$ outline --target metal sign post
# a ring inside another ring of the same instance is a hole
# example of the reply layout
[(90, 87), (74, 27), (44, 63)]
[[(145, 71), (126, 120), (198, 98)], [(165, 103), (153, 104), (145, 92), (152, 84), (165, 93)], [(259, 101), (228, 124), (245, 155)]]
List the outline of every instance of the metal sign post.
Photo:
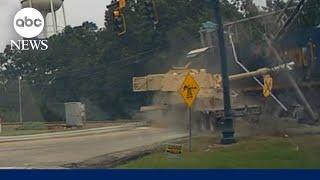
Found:
[(191, 140), (192, 142), (192, 124), (191, 111), (191, 107), (188, 107), (189, 115), (189, 151), (190, 153), (192, 149), (192, 145), (190, 144), (192, 144)]
[(0, 135), (2, 132), (2, 118), (0, 116)]
[(23, 117), (22, 104), (22, 89), (21, 84), (22, 76), (19, 76), (18, 79), (18, 84), (19, 88), (18, 86), (19, 92), (19, 121), (22, 126), (23, 121)]
[(191, 142), (192, 136), (192, 117), (191, 108), (200, 90), (200, 88), (198, 84), (194, 78), (189, 72), (186, 76), (182, 85), (178, 91), (179, 93), (183, 98), (188, 107), (189, 125), (188, 124), (189, 132), (189, 152), (191, 152), (192, 148)]

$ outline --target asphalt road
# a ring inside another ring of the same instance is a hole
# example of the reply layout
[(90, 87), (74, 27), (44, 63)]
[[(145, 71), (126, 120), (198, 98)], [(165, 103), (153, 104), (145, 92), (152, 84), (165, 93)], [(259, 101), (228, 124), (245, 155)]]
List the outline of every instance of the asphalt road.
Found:
[(14, 142), (0, 143), (0, 167), (27, 167), (45, 168), (58, 167), (67, 164), (79, 162), (110, 153), (134, 148), (181, 137), (185, 136), (185, 134), (163, 129), (153, 128), (138, 128), (132, 130), (117, 132), (102, 134), (74, 137), (70, 137), (54, 139), (35, 140), (31, 141)]

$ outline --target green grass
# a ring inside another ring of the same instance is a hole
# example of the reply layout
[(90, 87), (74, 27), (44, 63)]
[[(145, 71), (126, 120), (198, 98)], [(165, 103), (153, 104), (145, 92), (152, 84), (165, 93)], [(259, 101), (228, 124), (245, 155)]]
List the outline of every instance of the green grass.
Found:
[(1, 133), (0, 136), (12, 136), (27, 135), (38, 134), (42, 133), (53, 132), (50, 130), (38, 130), (26, 129), (22, 129), (18, 130), (13, 128), (4, 128)]
[(25, 122), (27, 123), (23, 123), (23, 125), (19, 127), (10, 126), (6, 126), (4, 125), (2, 129), (2, 134), (1, 132), (0, 136), (10, 136), (27, 135), (37, 134), (41, 133), (52, 132), (52, 130), (48, 130), (45, 124), (41, 122)]
[(26, 135), (30, 135), (43, 133), (52, 132), (48, 130), (4, 130), (1, 134), (0, 136), (13, 136)]
[[(209, 145), (213, 145), (218, 140), (211, 138), (198, 138), (193, 140), (194, 144), (194, 148), (192, 153), (187, 152), (184, 148), (184, 152), (181, 159), (169, 159), (164, 152), (158, 152), (129, 163), (118, 167), (119, 168), (320, 168), (320, 136), (305, 136), (301, 137), (292, 138), (270, 137), (260, 137), (248, 139), (242, 139), (236, 144), (229, 147), (209, 148)], [(298, 151), (296, 147), (296, 145), (300, 146)], [(183, 144), (186, 149), (187, 144)]]
[(47, 125), (46, 127), (45, 123), (41, 122), (26, 122), (24, 123), (23, 123), (21, 127), (17, 128), (19, 130), (45, 130), (47, 129)]

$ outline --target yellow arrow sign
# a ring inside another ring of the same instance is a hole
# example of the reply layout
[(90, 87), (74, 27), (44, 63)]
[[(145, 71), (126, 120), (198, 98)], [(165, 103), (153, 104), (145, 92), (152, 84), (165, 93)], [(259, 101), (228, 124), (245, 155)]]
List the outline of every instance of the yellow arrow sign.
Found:
[(183, 83), (178, 91), (179, 93), (183, 98), (185, 102), (188, 106), (189, 107), (191, 107), (195, 100), (200, 90), (200, 88), (198, 84), (194, 78), (188, 73), (185, 78)]
[(271, 76), (269, 75), (265, 75), (264, 77), (264, 81), (263, 94), (265, 97), (269, 97), (271, 94), (271, 93), (273, 86), (273, 80)]

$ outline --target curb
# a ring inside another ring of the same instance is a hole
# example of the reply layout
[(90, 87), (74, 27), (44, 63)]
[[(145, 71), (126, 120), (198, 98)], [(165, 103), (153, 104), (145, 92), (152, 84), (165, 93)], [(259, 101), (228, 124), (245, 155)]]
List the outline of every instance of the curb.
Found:
[(75, 137), (93, 135), (116, 132), (128, 130), (137, 128), (138, 127), (143, 126), (143, 123), (133, 123), (129, 124), (111, 127), (95, 128), (82, 130), (78, 130), (66, 132), (45, 133), (41, 134), (18, 136), (0, 137), (0, 143), (16, 142), (23, 141), (43, 140), (44, 139), (55, 139), (62, 138)]
[(79, 162), (65, 164), (61, 166), (62, 168), (73, 169), (103, 169), (114, 168), (120, 165), (122, 165), (134, 160), (138, 159), (142, 157), (153, 153), (157, 151), (163, 147), (165, 143), (170, 143), (174, 142), (181, 141), (188, 139), (188, 135), (187, 134), (180, 137), (175, 138), (162, 141), (142, 146), (115, 152), (102, 155), (94, 157), (90, 159)]

